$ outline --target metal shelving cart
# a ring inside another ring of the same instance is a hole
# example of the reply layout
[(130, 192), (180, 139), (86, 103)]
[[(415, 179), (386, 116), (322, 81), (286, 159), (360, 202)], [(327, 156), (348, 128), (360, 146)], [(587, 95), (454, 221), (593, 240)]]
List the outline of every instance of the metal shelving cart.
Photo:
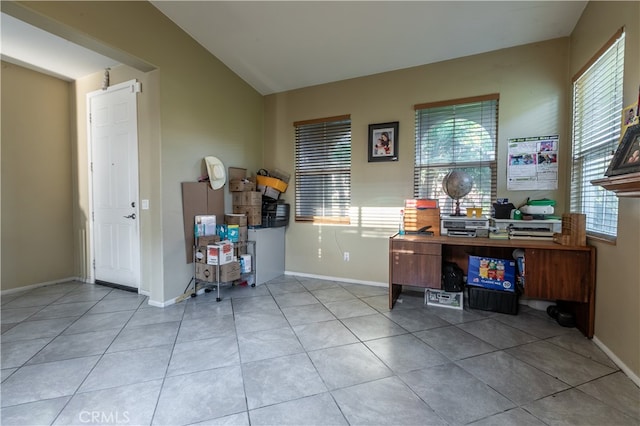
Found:
[[(220, 296), (220, 287), (222, 284), (241, 285), (249, 285), (252, 287), (256, 287), (256, 242), (250, 240), (242, 242), (246, 244), (247, 252), (251, 257), (251, 267), (249, 272), (240, 272), (240, 278), (224, 282), (221, 281), (220, 274), (220, 265), (211, 265), (215, 272), (215, 280), (210, 281), (199, 279), (197, 272), (198, 264), (196, 260), (197, 252), (197, 245), (194, 245), (193, 251), (194, 267), (194, 272), (187, 288), (193, 283), (191, 297), (197, 297), (198, 285), (204, 286), (204, 291), (208, 293), (215, 287), (217, 292), (216, 301), (219, 302), (222, 300)], [(237, 251), (241, 245), (234, 245), (235, 256), (239, 259), (240, 255)]]

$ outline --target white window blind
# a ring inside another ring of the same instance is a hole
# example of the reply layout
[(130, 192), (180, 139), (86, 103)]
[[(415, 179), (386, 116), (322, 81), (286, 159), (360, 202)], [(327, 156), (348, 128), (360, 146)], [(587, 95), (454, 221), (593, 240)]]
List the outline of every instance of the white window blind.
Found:
[(442, 189), (442, 180), (449, 171), (457, 169), (467, 172), (472, 178), (474, 182), (471, 192), (460, 201), (461, 211), (468, 207), (482, 207), (484, 214), (489, 215), (492, 203), (496, 198), (497, 165), (496, 161), (498, 110), (499, 95), (493, 94), (480, 97), (461, 99), (435, 103), (415, 105), (415, 132), (416, 138), (414, 176), (414, 197), (435, 199), (439, 200), (440, 207), (442, 214), (452, 214), (456, 204)]
[(623, 106), (624, 31), (620, 29), (583, 70), (574, 77), (573, 87), (572, 136), (572, 166), (570, 203), (571, 211), (586, 214), (586, 227), (588, 234), (613, 239), (617, 234), (618, 200), (616, 194), (589, 182), (602, 178), (611, 160), (619, 142), (621, 129), (621, 113)]
[(351, 124), (350, 115), (340, 116), (294, 123), (296, 140), (295, 159), (296, 165), (295, 198), (296, 202), (295, 213), (295, 221), (323, 223), (349, 223), (349, 216), (351, 197)]

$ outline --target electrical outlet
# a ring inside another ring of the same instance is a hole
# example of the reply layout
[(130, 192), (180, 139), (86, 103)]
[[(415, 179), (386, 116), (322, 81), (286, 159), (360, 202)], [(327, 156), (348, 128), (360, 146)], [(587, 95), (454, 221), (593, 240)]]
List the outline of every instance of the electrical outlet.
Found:
[(344, 252), (344, 261), (347, 262), (350, 260), (350, 256), (349, 252)]

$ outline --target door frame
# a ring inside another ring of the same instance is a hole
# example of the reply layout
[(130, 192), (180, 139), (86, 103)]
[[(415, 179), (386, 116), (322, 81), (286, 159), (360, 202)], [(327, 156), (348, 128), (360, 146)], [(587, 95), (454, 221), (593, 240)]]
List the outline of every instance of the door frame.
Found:
[[(91, 121), (90, 117), (91, 111), (91, 98), (111, 92), (117, 91), (129, 87), (136, 94), (141, 92), (141, 86), (137, 79), (133, 79), (122, 83), (112, 85), (105, 89), (101, 89), (86, 93), (86, 111), (85, 115), (87, 132), (87, 159), (88, 193), (89, 216), (88, 238), (87, 246), (89, 255), (88, 278), (88, 283), (95, 283), (96, 279), (95, 274), (95, 233), (93, 215), (94, 217), (94, 197), (92, 163), (93, 148), (92, 139)], [(140, 195), (139, 166), (140, 168), (139, 153), (139, 125), (137, 121), (137, 96), (136, 99), (136, 139), (137, 165), (138, 171), (136, 175), (137, 198), (135, 207), (138, 227), (137, 231), (137, 240), (134, 245), (138, 251), (138, 262), (136, 274), (138, 283), (137, 290), (140, 295), (141, 289), (142, 253), (141, 234)]]

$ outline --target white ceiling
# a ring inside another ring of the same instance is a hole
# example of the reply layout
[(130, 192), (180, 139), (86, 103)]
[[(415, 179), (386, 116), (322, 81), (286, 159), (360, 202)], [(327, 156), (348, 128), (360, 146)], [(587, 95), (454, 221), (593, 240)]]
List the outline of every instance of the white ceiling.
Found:
[[(436, 62), (569, 35), (588, 1), (272, 1), (152, 1), (151, 3), (263, 95), (299, 88)], [(75, 62), (66, 46), (51, 47), (42, 39), (29, 43), (23, 32), (29, 29), (10, 21), (2, 14), (2, 55), (74, 79), (113, 66), (114, 61), (91, 52), (79, 52), (84, 68), (73, 69)], [(73, 70), (56, 69), (55, 65), (64, 63)], [(32, 53), (32, 45), (42, 49)], [(49, 59), (49, 64), (40, 63), (44, 59)]]

